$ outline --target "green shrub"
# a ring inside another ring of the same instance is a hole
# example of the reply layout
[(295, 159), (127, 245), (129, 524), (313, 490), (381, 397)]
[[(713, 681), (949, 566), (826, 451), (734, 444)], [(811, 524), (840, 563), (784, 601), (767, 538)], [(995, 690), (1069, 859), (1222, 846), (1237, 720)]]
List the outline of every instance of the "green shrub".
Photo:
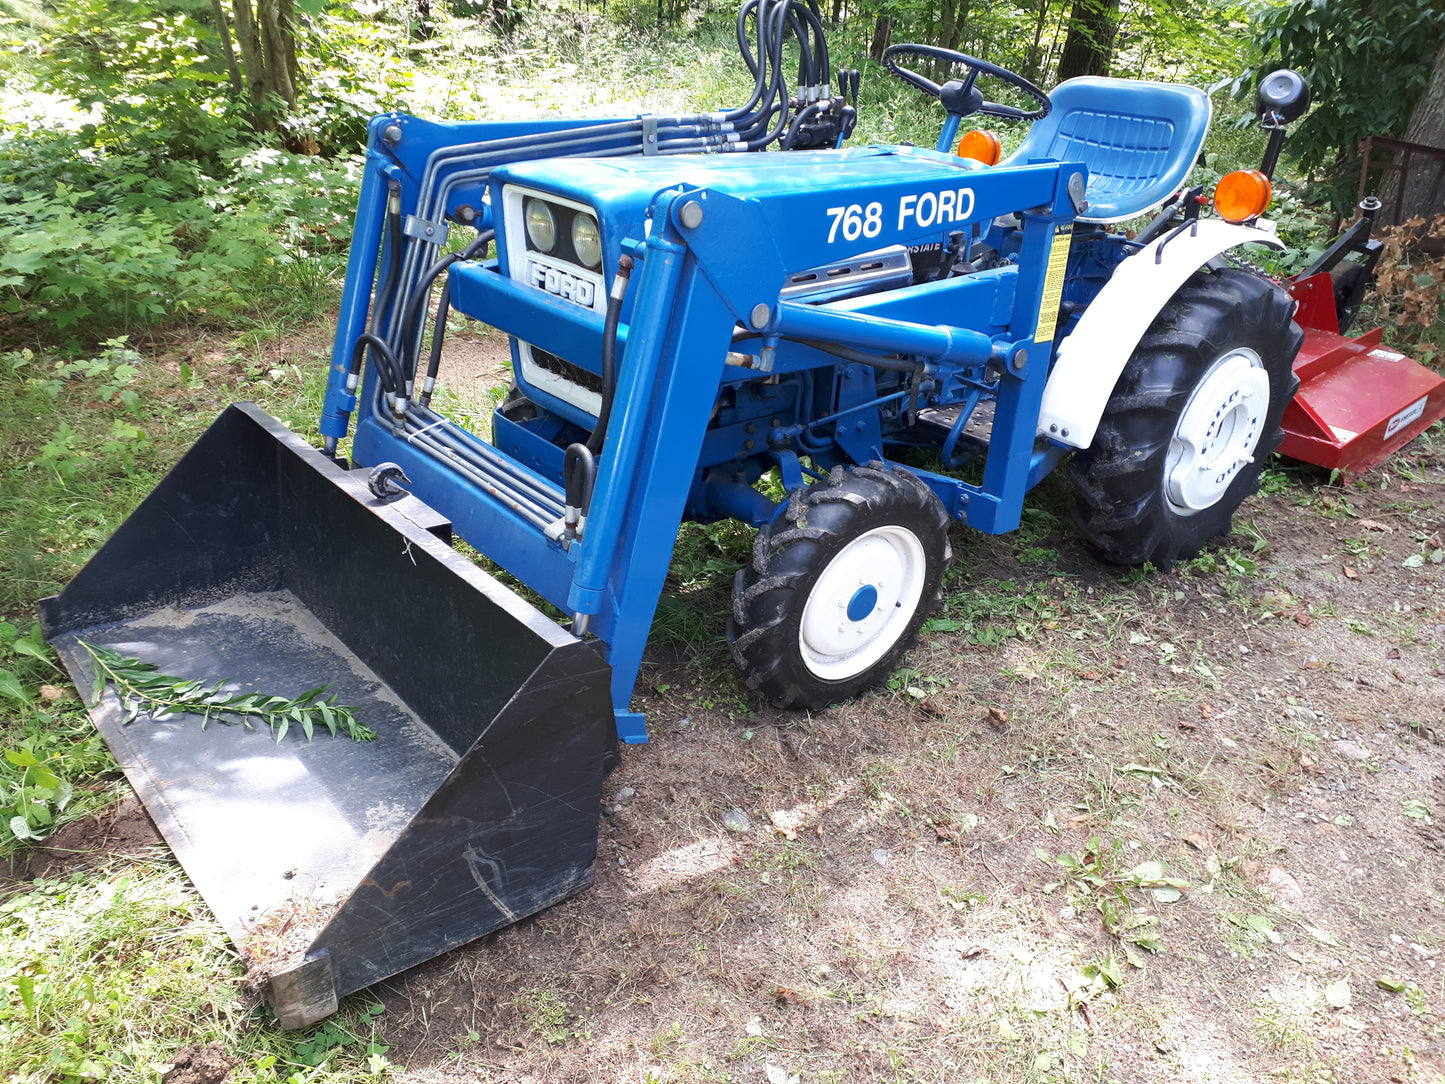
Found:
[(77, 134), (53, 128), (0, 143), (0, 309), (47, 334), (66, 332), (88, 341), (176, 316), (232, 318), (245, 315), (258, 304), (319, 303), (349, 240), (358, 169), (353, 161), (334, 162), (267, 149), (235, 147), (222, 159), (223, 177), (217, 181), (192, 163), (171, 161), (142, 152), (125, 154), (95, 151)]

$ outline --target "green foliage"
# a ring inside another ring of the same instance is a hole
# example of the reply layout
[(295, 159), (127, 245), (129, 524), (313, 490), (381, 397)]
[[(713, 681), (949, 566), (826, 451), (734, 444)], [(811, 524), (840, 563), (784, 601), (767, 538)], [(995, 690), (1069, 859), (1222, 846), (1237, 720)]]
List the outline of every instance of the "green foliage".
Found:
[[(1289, 0), (1283, 3), (1265, 3), (1257, 10), (1254, 23), (1254, 60), (1234, 84), (1240, 97), (1252, 96), (1261, 76), (1279, 67), (1293, 67), (1305, 77), (1314, 103), (1309, 113), (1291, 128), (1287, 148), (1306, 172), (1331, 172), (1340, 157), (1357, 159), (1357, 146), (1367, 135), (1398, 136), (1404, 133), (1412, 108), (1428, 82), (1434, 53), (1445, 37), (1445, 9), (1435, 0), (1386, 0), (1366, 5), (1305, 0)], [(1327, 189), (1341, 213), (1348, 207), (1352, 193), (1346, 179)]]
[[(0, 852), (8, 851), (17, 843), (43, 839), (55, 829), (58, 817), (69, 809), (77, 796), (75, 781), (112, 768), (113, 763), (87, 718), (79, 712), (56, 709), (59, 701), (33, 695), (35, 685), (46, 678), (63, 679), (37, 624), (25, 632), (11, 622), (0, 621), (0, 782)], [(62, 699), (64, 691), (47, 685), (50, 696)], [(93, 808), (94, 800), (78, 803), (85, 809)]]
[(204, 162), (215, 160), (224, 149), (240, 141), (249, 128), (244, 102), (230, 102), (218, 39), (210, 27), (183, 10), (112, 0), (69, 0), (56, 6), (56, 20), (45, 28), (43, 40), (48, 48), (39, 71), (48, 87), (74, 102), (87, 117), (77, 134), (94, 149), (153, 152), (158, 157)]
[[(345, 1052), (360, 1050), (367, 1059), (370, 1072), (376, 1073), (388, 1065), (385, 1055), (390, 1048), (380, 1043), (374, 1035), (385, 1009), (381, 1003), (373, 1002), (362, 1012), (360, 1020), (354, 1025), (342, 1018), (333, 1018), (324, 1022), (313, 1032), (297, 1043), (294, 1059), (304, 1066), (313, 1068), (323, 1066)], [(373, 1030), (370, 1038), (363, 1037), (359, 1032), (368, 1026)]]
[(275, 695), (227, 693), (224, 680), (212, 684), (161, 674), (153, 664), (122, 655), (106, 647), (77, 641), (90, 657), (94, 679), (90, 703), (98, 704), (107, 685), (115, 685), (125, 712), (122, 725), (132, 722), (144, 711), (156, 721), (166, 721), (177, 715), (200, 715), (202, 730), (212, 718), (227, 722), (226, 716), (237, 716), (249, 727), (249, 719), (256, 718), (270, 727), (279, 745), (294, 722), (309, 741), (313, 739), (315, 727), (324, 726), (334, 738), (340, 725), (351, 739), (362, 742), (375, 740), (377, 734), (356, 720), (354, 708), (337, 704), (334, 696), (321, 699), (329, 685), (317, 687), (290, 698)]
[(0, 800), (0, 817), (9, 814), (4, 825), (17, 840), (42, 840), (47, 834), (56, 814), (65, 810), (73, 795), (72, 784), (60, 777), (51, 766), (41, 761), (27, 743), (22, 742), (4, 752), (6, 765), (19, 774), (18, 778), (9, 779)]
[(20, 883), (0, 904), (0, 1076), (6, 1080), (68, 1084), (100, 1079), (121, 1084), (154, 1084), (172, 1072), (178, 1050), (217, 1043), (235, 1064), (225, 1079), (250, 1084), (348, 1084), (389, 1079), (394, 1071), (380, 1037), (384, 1007), (370, 998), (344, 1000), (339, 1013), (312, 1031), (288, 1033), (264, 1025), (265, 1009), (251, 1010), (241, 993), (235, 953), (223, 932), (177, 866), (131, 860), (123, 868)]
[[(266, 148), (251, 134), (252, 103), (233, 95), (207, 5), (167, 5), (163, 10), (116, 0), (64, 0), (52, 21), (0, 26), (15, 52), (0, 65), (10, 83), (0, 124), (0, 334), (6, 315), (46, 336), (89, 339), (181, 318), (236, 320), (265, 305), (310, 314), (329, 303), (349, 238), (358, 170), (350, 157), (328, 160)], [(296, 122), (282, 137), (312, 149), (323, 139), (343, 139), (348, 149), (358, 144), (367, 116), (385, 106), (356, 79), (332, 73), (302, 95)], [(336, 43), (359, 49), (358, 33), (337, 34)]]
[(333, 162), (266, 149), (235, 147), (223, 153), (224, 177), (218, 181), (191, 162), (154, 162), (148, 152), (96, 150), (74, 133), (52, 128), (0, 141), (0, 308), (19, 319), (58, 332), (101, 332), (150, 325), (175, 316), (234, 318), (254, 309), (258, 302), (317, 308), (330, 298), (329, 280), (342, 265), (349, 237), (358, 168), (354, 161)]
[(1093, 901), (1105, 929), (1117, 937), (1127, 959), (1136, 967), (1144, 967), (1145, 958), (1140, 950), (1159, 952), (1165, 947), (1160, 938), (1160, 919), (1136, 908), (1128, 890), (1141, 889), (1166, 893), (1175, 900), (1189, 886), (1184, 880), (1167, 876), (1161, 863), (1149, 860), (1126, 870), (1123, 866), (1125, 846), (1122, 840), (1115, 838), (1104, 844), (1098, 836), (1092, 836), (1080, 854), (1061, 853), (1056, 856), (1036, 847), (1036, 856), (1045, 863), (1058, 865), (1072, 888), (1080, 895)]

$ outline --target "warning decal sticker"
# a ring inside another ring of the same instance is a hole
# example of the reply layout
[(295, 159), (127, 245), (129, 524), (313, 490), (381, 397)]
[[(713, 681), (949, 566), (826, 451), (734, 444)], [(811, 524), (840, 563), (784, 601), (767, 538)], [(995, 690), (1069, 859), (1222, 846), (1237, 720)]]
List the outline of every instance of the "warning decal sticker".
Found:
[(1046, 279), (1041, 299), (1038, 322), (1034, 338), (1035, 342), (1051, 341), (1054, 337), (1072, 236), (1072, 225), (1056, 226), (1049, 257)]
[(1405, 427), (1423, 416), (1429, 395), (1422, 397), (1390, 418), (1385, 430), (1383, 439), (1388, 440)]

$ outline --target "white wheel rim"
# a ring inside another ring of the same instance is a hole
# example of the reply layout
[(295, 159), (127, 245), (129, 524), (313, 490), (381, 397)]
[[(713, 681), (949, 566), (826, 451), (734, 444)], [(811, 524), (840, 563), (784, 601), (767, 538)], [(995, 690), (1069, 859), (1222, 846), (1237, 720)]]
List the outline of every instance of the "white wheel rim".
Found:
[(810, 672), (822, 680), (839, 681), (854, 677), (876, 664), (905, 634), (921, 599), (927, 572), (924, 546), (912, 531), (893, 524), (868, 531), (847, 544), (825, 567), (810, 590), (799, 627), (799, 647), (803, 662)]
[(1269, 377), (1257, 352), (1240, 347), (1219, 358), (1197, 384), (1181, 414), (1172, 437), (1165, 464), (1165, 494), (1176, 513), (1188, 516), (1214, 507), (1242, 469), (1253, 461), (1270, 403)]

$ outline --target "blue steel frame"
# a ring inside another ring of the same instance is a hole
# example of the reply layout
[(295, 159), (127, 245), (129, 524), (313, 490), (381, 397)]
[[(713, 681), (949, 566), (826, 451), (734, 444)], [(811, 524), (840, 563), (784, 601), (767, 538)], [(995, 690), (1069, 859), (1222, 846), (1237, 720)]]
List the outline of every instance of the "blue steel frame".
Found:
[[(593, 197), (609, 251), (627, 251), (640, 263), (632, 278), (617, 392), (584, 539), (565, 548), (509, 504), (402, 437), (379, 409), (375, 373), (368, 373), (358, 397), (344, 391), (352, 345), (364, 328), (378, 267), (388, 182), (398, 180), (413, 201), (419, 161), (444, 146), (556, 129), (560, 124), (444, 126), (391, 116), (372, 122), (367, 165), (322, 423), (322, 435), (339, 439), (356, 412), (352, 457), (357, 463), (398, 462), (412, 479), (413, 493), (453, 520), (458, 534), (555, 605), (590, 618), (590, 630), (607, 647), (618, 735), (624, 742), (646, 741), (645, 722), (629, 703), (720, 385), (740, 375), (724, 363), (739, 324), (779, 347), (776, 371), (825, 365), (862, 371), (788, 342), (803, 339), (916, 358), (938, 373), (989, 366), (1000, 373), (993, 433), (980, 486), (917, 470), (954, 516), (981, 530), (1000, 533), (1017, 527), (1025, 494), (1063, 453), (1035, 448), (1036, 419), (1051, 359), (1052, 329), (1041, 333), (1039, 319), (1055, 235), (1075, 218), (1067, 183), (1082, 167), (1051, 162), (991, 171), (930, 151), (829, 152), (841, 167), (831, 176), (806, 170), (779, 187), (780, 155), (737, 155), (696, 168), (697, 185), (670, 175), (655, 159), (607, 159), (619, 207), (635, 205), (637, 186), (649, 187), (645, 238), (638, 223), (610, 218), (606, 191)], [(1022, 224), (1013, 281), (971, 294), (944, 282), (909, 289), (906, 316), (888, 315), (886, 300), (817, 305), (779, 298), (788, 274), (931, 234), (893, 212), (938, 183), (967, 184), (974, 194), (963, 228), (1017, 212)], [(559, 354), (593, 358), (601, 349), (599, 316), (506, 277), (504, 260), (452, 268), (452, 307)], [(500, 187), (510, 179), (566, 194), (582, 185), (594, 162), (554, 160), (502, 168), (492, 177), (491, 207), (500, 208)], [(840, 428), (838, 461), (883, 457), (874, 405), (870, 423)], [(872, 235), (841, 243), (831, 210), (839, 204), (884, 207)], [(510, 463), (516, 476), (561, 497), (558, 455)], [(403, 125), (404, 139), (388, 145), (382, 133), (391, 124)]]

